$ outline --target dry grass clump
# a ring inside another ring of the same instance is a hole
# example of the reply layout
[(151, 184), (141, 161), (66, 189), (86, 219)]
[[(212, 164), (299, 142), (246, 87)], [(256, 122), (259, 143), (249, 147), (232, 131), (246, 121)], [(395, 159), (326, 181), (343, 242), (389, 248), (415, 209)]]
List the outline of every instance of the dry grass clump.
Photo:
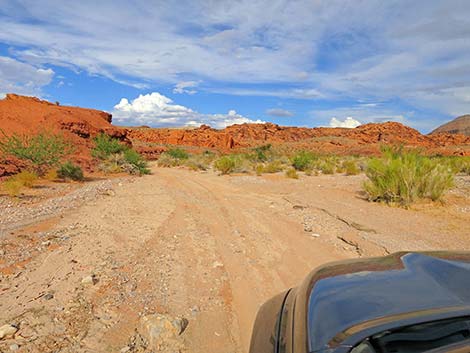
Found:
[(8, 195), (12, 197), (18, 197), (23, 189), (24, 188), (32, 188), (36, 183), (38, 179), (38, 175), (33, 172), (25, 170), (15, 175), (10, 177), (3, 182), (3, 188)]
[(210, 151), (206, 151), (200, 154), (195, 154), (189, 155), (187, 159), (182, 164), (192, 170), (196, 171), (200, 170), (205, 171), (209, 169), (214, 161), (217, 157), (216, 154)]
[(297, 173), (296, 169), (291, 167), (286, 170), (285, 175), (287, 178), (296, 179), (300, 178), (299, 177), (298, 173)]

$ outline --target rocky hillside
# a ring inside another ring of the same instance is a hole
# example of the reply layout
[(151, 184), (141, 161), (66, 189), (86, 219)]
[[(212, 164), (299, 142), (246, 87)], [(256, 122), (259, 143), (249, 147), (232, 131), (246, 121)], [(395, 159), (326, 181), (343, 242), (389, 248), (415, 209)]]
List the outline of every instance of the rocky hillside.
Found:
[[(8, 94), (0, 103), (0, 133), (8, 135), (14, 134), (29, 135), (41, 132), (47, 132), (60, 133), (74, 145), (75, 151), (71, 158), (86, 168), (91, 167), (92, 159), (90, 153), (90, 148), (92, 144), (91, 138), (102, 132), (120, 139), (126, 139), (126, 130), (114, 127), (111, 123), (111, 115), (105, 112), (92, 109), (87, 109), (75, 107), (62, 106), (35, 98)], [(18, 164), (11, 160), (2, 160), (0, 164), (0, 175), (14, 173)]]
[(439, 133), (461, 134), (463, 135), (470, 136), (470, 115), (463, 115), (447, 123), (442, 125), (433, 131), (432, 134)]
[(221, 130), (217, 130), (204, 125), (196, 129), (162, 129), (140, 128), (131, 129), (128, 134), (134, 145), (139, 146), (144, 152), (158, 147), (163, 148), (167, 145), (189, 146), (196, 149), (205, 148), (211, 148), (227, 151), (257, 146), (269, 143), (283, 146), (287, 149), (304, 149), (317, 151), (323, 153), (348, 154), (378, 154), (381, 144), (399, 144), (414, 147), (420, 147), (431, 152), (446, 154), (470, 154), (470, 137), (448, 134), (423, 135), (416, 130), (396, 122), (388, 122), (380, 124), (365, 124), (353, 129), (341, 128), (311, 128), (285, 127), (270, 123), (264, 124), (251, 124), (233, 125)]

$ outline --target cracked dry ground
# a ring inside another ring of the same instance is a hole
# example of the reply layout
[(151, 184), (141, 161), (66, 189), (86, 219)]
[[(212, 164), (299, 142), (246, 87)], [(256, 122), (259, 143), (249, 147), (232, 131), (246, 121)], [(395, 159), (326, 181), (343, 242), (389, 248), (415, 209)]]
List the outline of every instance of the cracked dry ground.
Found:
[[(359, 194), (363, 176), (352, 177), (338, 176), (303, 177), (299, 180), (286, 179), (283, 175), (253, 176), (220, 176), (177, 169), (154, 168), (153, 175), (137, 178), (126, 178), (109, 182), (104, 190), (98, 188), (95, 197), (84, 197), (81, 205), (60, 208), (36, 221), (24, 216), (23, 222), (0, 222), (0, 324), (14, 324), (20, 329), (14, 338), (0, 340), (0, 351), (49, 352), (96, 352), (145, 351), (145, 347), (134, 344), (140, 316), (156, 313), (185, 317), (190, 323), (180, 338), (187, 352), (247, 352), (252, 325), (258, 307), (271, 296), (298, 283), (315, 267), (329, 261), (355, 257), (381, 255), (400, 250), (469, 249), (470, 219), (469, 178), (460, 179), (461, 188), (451, 192), (446, 206), (421, 206), (417, 209), (407, 210), (369, 203)], [(23, 207), (34, 216), (43, 203), (28, 205), (10, 205), (9, 209)], [(81, 279), (94, 274), (95, 284), (84, 285)]]

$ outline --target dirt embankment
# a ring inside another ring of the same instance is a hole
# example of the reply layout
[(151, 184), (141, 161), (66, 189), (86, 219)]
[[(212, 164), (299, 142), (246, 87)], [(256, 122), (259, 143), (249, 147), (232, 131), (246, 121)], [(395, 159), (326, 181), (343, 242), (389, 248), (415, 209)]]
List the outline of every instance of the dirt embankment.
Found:
[[(35, 98), (8, 94), (5, 99), (0, 100), (0, 133), (8, 135), (15, 134), (30, 135), (42, 132), (60, 133), (73, 144), (75, 150), (72, 159), (87, 169), (91, 168), (93, 164), (90, 152), (93, 137), (102, 132), (122, 140), (126, 140), (126, 130), (115, 127), (111, 124), (111, 114), (98, 110), (75, 107), (62, 106)], [(0, 176), (17, 173), (22, 166), (20, 161), (10, 158), (0, 162)]]

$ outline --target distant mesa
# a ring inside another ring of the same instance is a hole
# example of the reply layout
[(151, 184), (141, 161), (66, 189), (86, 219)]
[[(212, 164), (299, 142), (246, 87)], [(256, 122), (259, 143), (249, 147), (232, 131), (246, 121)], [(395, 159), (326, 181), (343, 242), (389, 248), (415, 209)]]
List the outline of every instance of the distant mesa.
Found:
[(470, 136), (470, 113), (459, 117), (449, 122), (442, 125), (433, 131), (431, 134), (442, 133), (456, 134), (460, 134)]

